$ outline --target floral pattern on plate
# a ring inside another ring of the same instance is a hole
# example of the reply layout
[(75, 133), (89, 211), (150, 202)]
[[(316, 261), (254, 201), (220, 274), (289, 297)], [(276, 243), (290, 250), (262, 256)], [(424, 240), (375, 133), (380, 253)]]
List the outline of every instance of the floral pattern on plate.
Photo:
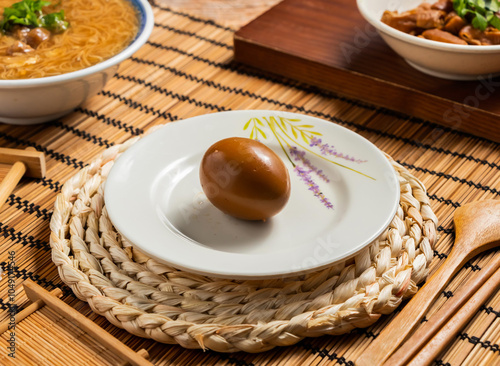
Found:
[[(318, 198), (325, 207), (329, 209), (333, 209), (334, 205), (323, 193), (319, 186), (315, 181), (314, 175), (328, 184), (330, 180), (323, 170), (318, 169), (310, 160), (306, 154), (310, 154), (318, 157), (338, 166), (351, 170), (368, 178), (374, 180), (376, 179), (359, 171), (338, 162), (330, 159), (330, 157), (341, 159), (359, 164), (365, 163), (369, 160), (364, 159), (360, 159), (338, 151), (334, 146), (323, 142), (321, 138), (323, 134), (314, 130), (316, 126), (309, 124), (304, 124), (301, 119), (295, 118), (288, 118), (281, 116), (263, 116), (261, 119), (253, 117), (247, 121), (243, 127), (244, 131), (250, 129), (250, 139), (261, 140), (261, 139), (268, 140), (268, 134), (263, 130), (267, 127), (278, 142), (300, 180), (304, 182), (313, 195)], [(314, 151), (313, 148), (317, 148), (318, 152)]]

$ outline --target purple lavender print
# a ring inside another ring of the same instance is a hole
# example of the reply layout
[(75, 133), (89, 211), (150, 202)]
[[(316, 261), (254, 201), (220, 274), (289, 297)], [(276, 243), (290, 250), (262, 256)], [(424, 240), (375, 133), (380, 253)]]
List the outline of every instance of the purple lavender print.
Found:
[[(320, 202), (328, 209), (332, 209), (335, 207), (328, 198), (324, 195), (319, 186), (312, 177), (317, 177), (328, 184), (330, 180), (323, 170), (318, 169), (307, 156), (308, 153), (341, 167), (352, 171), (373, 180), (374, 178), (352, 168), (330, 159), (332, 158), (345, 160), (351, 163), (361, 164), (367, 162), (367, 160), (357, 158), (338, 151), (334, 146), (322, 141), (320, 132), (314, 131), (314, 125), (300, 124), (301, 120), (294, 118), (287, 118), (279, 116), (270, 116), (269, 118), (261, 117), (265, 124), (259, 119), (255, 117), (247, 121), (242, 130), (246, 130), (251, 127), (250, 138), (259, 140), (268, 138), (262, 128), (267, 125), (278, 142), (289, 161), (292, 165), (294, 171), (300, 179)], [(312, 148), (319, 150), (319, 153), (315, 152)]]

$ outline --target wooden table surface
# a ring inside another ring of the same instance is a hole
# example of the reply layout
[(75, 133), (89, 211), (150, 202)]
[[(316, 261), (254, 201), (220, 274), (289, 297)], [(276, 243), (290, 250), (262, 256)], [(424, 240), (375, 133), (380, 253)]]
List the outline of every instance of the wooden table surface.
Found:
[(238, 28), (247, 23), (274, 5), (282, 0), (162, 0), (158, 3), (176, 10), (189, 12), (191, 14), (206, 18), (209, 18), (227, 26)]

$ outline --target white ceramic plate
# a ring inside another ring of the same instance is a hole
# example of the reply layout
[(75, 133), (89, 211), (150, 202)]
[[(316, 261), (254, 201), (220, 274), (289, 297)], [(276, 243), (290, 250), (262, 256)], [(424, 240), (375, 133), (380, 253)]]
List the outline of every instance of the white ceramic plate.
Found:
[[(367, 140), (353, 132), (330, 122), (304, 115), (272, 111), (233, 111), (200, 116), (171, 123), (140, 140), (119, 157), (112, 168), (105, 186), (105, 202), (110, 218), (117, 230), (143, 252), (159, 261), (181, 269), (201, 274), (234, 279), (283, 277), (319, 269), (353, 256), (375, 239), (388, 226), (396, 212), (399, 202), (399, 184), (394, 170), (381, 151)], [(285, 162), (289, 170), (292, 188), (289, 203), (279, 214), (264, 222), (243, 221), (224, 214), (213, 206), (206, 198), (199, 182), (199, 167), (203, 154), (215, 142), (232, 136), (257, 138), (275, 151)], [(295, 154), (288, 149), (287, 144), (296, 148)]]

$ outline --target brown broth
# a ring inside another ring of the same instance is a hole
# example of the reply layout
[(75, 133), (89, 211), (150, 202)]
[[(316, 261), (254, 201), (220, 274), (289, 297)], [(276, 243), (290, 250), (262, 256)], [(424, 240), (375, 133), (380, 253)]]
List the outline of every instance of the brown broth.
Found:
[[(64, 33), (52, 35), (49, 41), (42, 42), (34, 52), (10, 56), (6, 54), (7, 48), (16, 41), (13, 37), (0, 34), (0, 79), (19, 79), (38, 78), (57, 75), (82, 69), (99, 63), (117, 54), (127, 47), (137, 34), (139, 23), (137, 11), (129, 1), (125, 0), (62, 0), (57, 7), (48, 6), (44, 13), (58, 11), (63, 8), (65, 15), (65, 19), (70, 25)], [(0, 0), (0, 14), (3, 14), (5, 8), (20, 0)], [(52, 0), (53, 5), (58, 1)]]

